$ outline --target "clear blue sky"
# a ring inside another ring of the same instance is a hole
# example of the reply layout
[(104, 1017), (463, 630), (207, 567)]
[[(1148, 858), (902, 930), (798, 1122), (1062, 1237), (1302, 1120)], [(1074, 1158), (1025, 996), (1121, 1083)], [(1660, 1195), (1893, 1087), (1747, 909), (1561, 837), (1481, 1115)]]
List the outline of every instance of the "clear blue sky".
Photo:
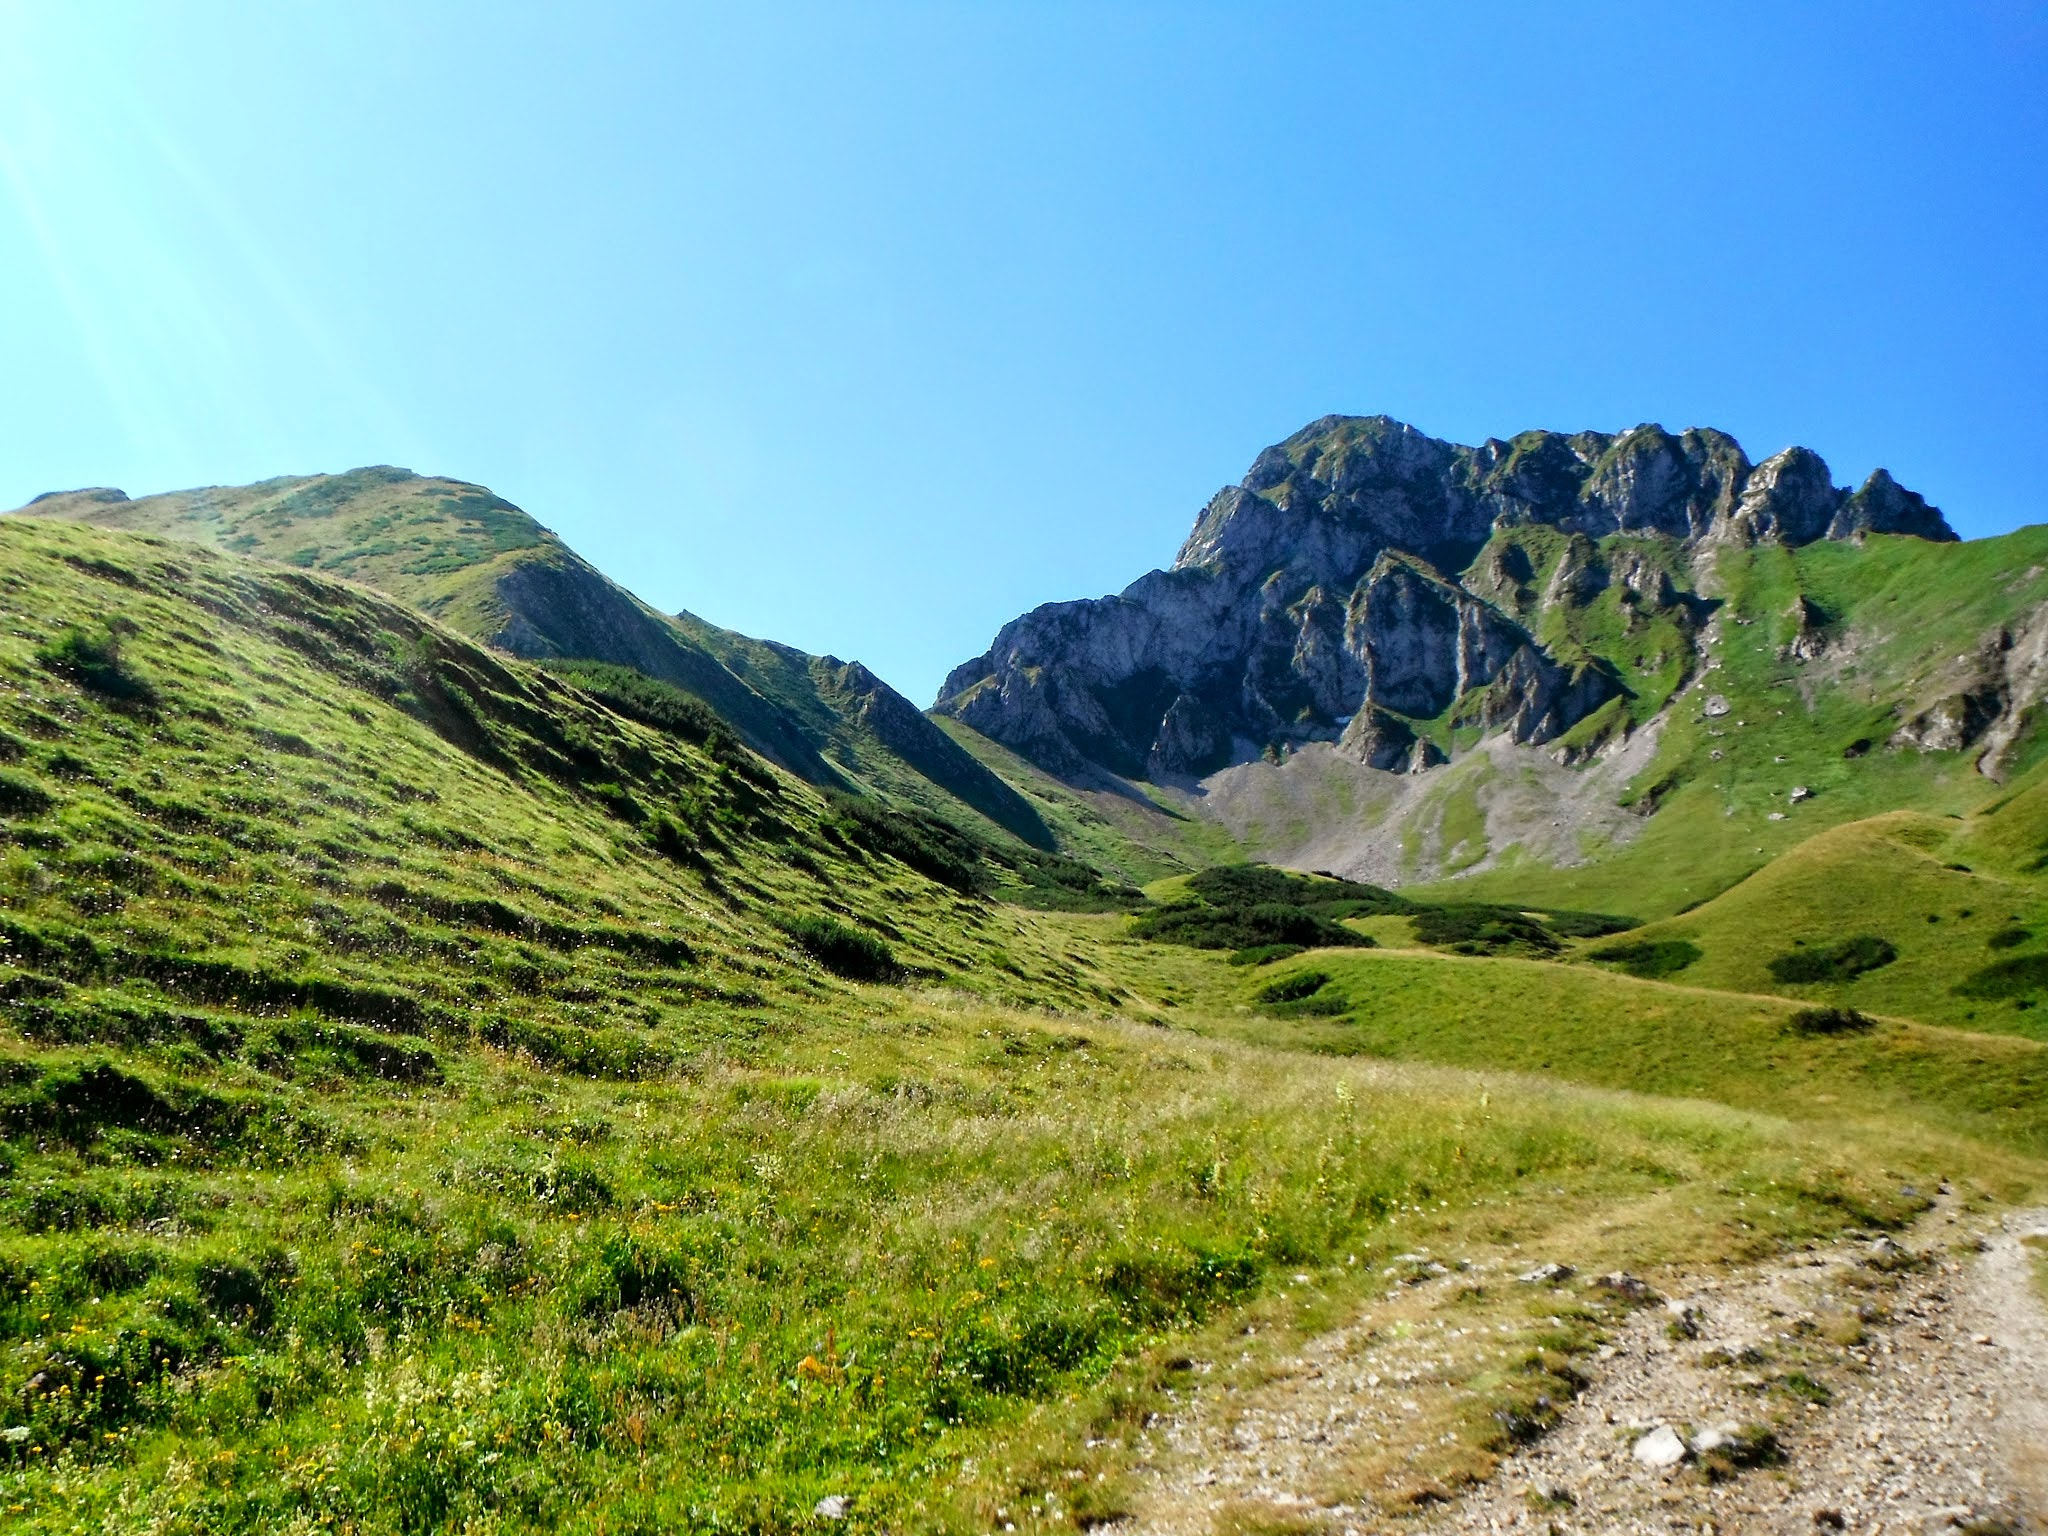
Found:
[(1463, 442), (1530, 427), (1723, 426), (1759, 457), (1796, 440), (1821, 450), (1844, 483), (1883, 463), (1976, 536), (2048, 516), (2048, 5), (2006, 0), (1821, 5), (715, 4), (0, 2), (0, 506), (83, 483), (146, 491), (385, 462), (486, 482), (654, 604), (868, 663), (921, 702), (1006, 619), (1040, 601), (1112, 591), (1170, 556), (1203, 501), (1270, 443), (1324, 412), (1388, 412)]

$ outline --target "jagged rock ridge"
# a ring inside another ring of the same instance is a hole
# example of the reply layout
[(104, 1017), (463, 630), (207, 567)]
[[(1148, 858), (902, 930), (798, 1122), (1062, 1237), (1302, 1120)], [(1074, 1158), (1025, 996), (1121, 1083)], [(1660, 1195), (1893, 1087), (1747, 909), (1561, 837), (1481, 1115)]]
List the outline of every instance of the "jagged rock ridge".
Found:
[[(1573, 640), (1554, 615), (1615, 589), (1631, 629), (1661, 615), (1682, 626), (1694, 621), (1699, 600), (1672, 581), (1703, 545), (1854, 538), (1873, 531), (1954, 540), (1943, 515), (1880, 468), (1855, 492), (1835, 487), (1820, 456), (1796, 446), (1753, 465), (1735, 440), (1720, 431), (1641, 426), (1621, 434), (1532, 432), (1470, 448), (1441, 441), (1387, 417), (1330, 417), (1264, 451), (1240, 484), (1222, 489), (1204, 509), (1170, 570), (1149, 572), (1116, 597), (1044, 605), (1003, 627), (989, 651), (951, 672), (936, 706), (1060, 775), (1186, 778), (1302, 741), (1330, 740), (1372, 767), (1422, 769), (1443, 755), (1424, 723), (1453, 720), (1534, 744), (1553, 741), (1631, 692), (1622, 671)], [(1566, 540), (1543, 585), (1520, 530), (1545, 530)]]

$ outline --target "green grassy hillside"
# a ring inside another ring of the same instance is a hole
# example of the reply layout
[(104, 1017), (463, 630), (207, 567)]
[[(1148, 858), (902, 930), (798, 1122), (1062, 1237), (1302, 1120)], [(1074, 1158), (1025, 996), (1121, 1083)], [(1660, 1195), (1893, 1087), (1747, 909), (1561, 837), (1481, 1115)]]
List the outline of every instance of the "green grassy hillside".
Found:
[[(2048, 1154), (2048, 1044), (1883, 1018), (1842, 1034), (1811, 1034), (1798, 1027), (1799, 1002), (1775, 997), (1749, 997), (1532, 960), (1344, 950), (1312, 952), (1236, 986), (1243, 1013), (1231, 1015), (1230, 1033), (1327, 1052), (1538, 1074), (1663, 1097), (1710, 1100), (1817, 1125), (1917, 1126), (1921, 1135), (1974, 1137), (2038, 1157)], [(1300, 1002), (1264, 1003), (1261, 995), (1299, 992)], [(1323, 979), (1313, 988), (1284, 985), (1301, 976)]]
[(797, 722), (828, 762), (848, 783), (876, 796), (1010, 834), (1041, 850), (1055, 847), (1056, 833), (1035, 808), (1009, 781), (960, 748), (952, 737), (858, 663), (809, 655), (787, 646), (738, 635), (685, 613), (674, 619), (678, 630)]
[[(1943, 545), (1903, 536), (1872, 536), (1862, 542), (1822, 541), (1793, 550), (1772, 544), (1717, 549), (1700, 584), (1713, 608), (1699, 666), (1665, 712), (1653, 758), (1620, 793), (1643, 822), (1626, 841), (1589, 836), (1561, 866), (1523, 855), (1512, 822), (1484, 828), (1486, 864), (1455, 886), (1425, 886), (1426, 895), (1466, 889), (1477, 899), (1519, 900), (1665, 916), (1716, 896), (1825, 828), (1901, 809), (1941, 816), (1972, 813), (2037, 766), (2043, 743), (2030, 693), (2042, 683), (1999, 650), (2004, 640), (2018, 637), (2017, 656), (2048, 597), (2048, 525), (1990, 539)], [(2012, 717), (2010, 731), (1974, 738), (1961, 749), (1923, 750), (1896, 740), (1902, 727), (1963, 693), (1996, 696), (2003, 688)], [(1649, 630), (1632, 637), (1587, 621), (1582, 639), (1623, 669), (1642, 698), (1664, 698), (1668, 682), (1637, 667), (1669, 649)]]
[(588, 658), (626, 665), (686, 690), (709, 705), (757, 750), (813, 783), (836, 789), (860, 789), (925, 807), (1045, 849), (1053, 838), (1018, 793), (956, 746), (877, 678), (770, 643), (753, 641), (692, 618), (661, 615), (620, 589), (517, 507), (477, 485), (376, 466), (336, 475), (284, 478), (245, 487), (213, 487), (128, 500), (118, 492), (86, 491), (41, 497), (25, 512), (186, 540), (360, 581), (427, 613), (474, 639), (528, 658)]
[[(1144, 941), (1127, 918), (1031, 912), (988, 896), (1041, 865), (835, 801), (757, 759), (707, 711), (655, 684), (515, 663), (362, 588), (189, 545), (52, 522), (0, 521), (0, 1334), (0, 1515), (25, 1532), (799, 1531), (841, 1495), (849, 1530), (1074, 1531), (1123, 1511), (1141, 1426), (1205, 1333), (1376, 1295), (1417, 1245), (1476, 1254), (1560, 1242), (1583, 1264), (1714, 1264), (1913, 1213), (1902, 1185), (1948, 1176), (1976, 1194), (2015, 1197), (2044, 1179), (2039, 1044), (1906, 1026), (1818, 1041), (1783, 1034), (1791, 1007), (1639, 982), (1576, 964), (1345, 950), (1258, 967)], [(1554, 1404), (1610, 1320), (1605, 1305), (1475, 1288), (1464, 1304), (1506, 1352), (1391, 1456), (1409, 1481), (1358, 1495), (1387, 1503), (1484, 1471)], [(1318, 967), (1344, 996), (1334, 1013), (1255, 1001), (1275, 978)]]
[(1143, 885), (1176, 871), (1242, 861), (1244, 851), (1227, 830), (1214, 821), (1145, 795), (1143, 786), (1090, 789), (1066, 783), (950, 716), (932, 716), (933, 722), (958, 744), (1026, 797), (1042, 821), (1055, 832), (1060, 848)]
[(1848, 1006), (1970, 1028), (2048, 1038), (2048, 1017), (2037, 1010), (2048, 998), (2048, 888), (2042, 877), (2042, 851), (2048, 847), (2047, 793), (2039, 770), (1976, 817), (1956, 818), (1897, 812), (1828, 829), (1787, 852), (1718, 897), (1680, 916), (1639, 929), (1616, 944), (1589, 944), (1583, 956), (1626, 969), (1646, 964), (1687, 984)]

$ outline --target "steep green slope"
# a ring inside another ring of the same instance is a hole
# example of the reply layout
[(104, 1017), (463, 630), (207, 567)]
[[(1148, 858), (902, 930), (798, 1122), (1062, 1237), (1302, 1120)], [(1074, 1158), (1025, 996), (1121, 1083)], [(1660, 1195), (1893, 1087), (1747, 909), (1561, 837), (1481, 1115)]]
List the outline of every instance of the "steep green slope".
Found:
[(939, 714), (933, 721), (952, 739), (1026, 797), (1045, 824), (1053, 829), (1061, 847), (1090, 862), (1142, 885), (1169, 874), (1212, 864), (1240, 862), (1245, 854), (1230, 833), (1217, 822), (1144, 795), (1141, 785), (1117, 790), (1070, 785), (953, 718)]
[(1620, 945), (1592, 944), (1585, 957), (1625, 968), (1647, 964), (1687, 984), (1788, 997), (2048, 1040), (2048, 1017), (2038, 1010), (2048, 999), (2048, 881), (2042, 873), (2048, 837), (2048, 773), (2040, 769), (1977, 815), (1960, 819), (1900, 811), (1828, 829), (1781, 855), (1716, 898), (1684, 914), (1634, 931)]
[[(0, 522), (0, 990), (9, 1032), (0, 1047), (0, 1508), (11, 1530), (171, 1533), (813, 1529), (819, 1499), (846, 1498), (849, 1530), (983, 1530), (1027, 1507), (1033, 1531), (1084, 1530), (1122, 1512), (1143, 1422), (1197, 1330), (1249, 1301), (1279, 1308), (1311, 1270), (1325, 1294), (1357, 1298), (1417, 1242), (1508, 1246), (1595, 1209), (1613, 1262), (1704, 1263), (1910, 1215), (1902, 1178), (2014, 1194), (2040, 1171), (2015, 1155), (2041, 1100), (2000, 1058), (1955, 1069), (1969, 1143), (1905, 1105), (1876, 1130), (1442, 1071), (1353, 1065), (1101, 1016), (1109, 1009), (1233, 1029), (1243, 969), (1133, 940), (1120, 917), (1040, 916), (971, 895), (869, 845), (831, 801), (763, 764), (681, 697), (568, 680), (499, 656), (365, 589), (184, 544), (27, 519)], [(1507, 1450), (1532, 1406), (1570, 1388), (1569, 1355), (1597, 1344), (1607, 1311), (1503, 1294), (1470, 1316), (1513, 1349), (1414, 1444), (1416, 1475), (1476, 1476)], [(1465, 986), (1522, 996), (1537, 972), (1577, 989), (1554, 1040), (1600, 1009), (1624, 1023), (1642, 989), (1592, 971), (1410, 956)]]
[[(73, 950), (82, 979), (141, 980), (160, 968), (149, 956), (178, 954), (202, 991), (213, 954), (231, 978), (240, 953), (309, 967), (305, 982), (402, 984), (451, 1021), (530, 1001), (517, 985), (562, 986), (617, 1025), (659, 1013), (668, 1000), (759, 993), (762, 953), (791, 951), (776, 926), (811, 912), (862, 922), (932, 977), (982, 975), (971, 935), (988, 920), (978, 903), (850, 840), (819, 795), (756, 759), (711, 716), (684, 703), (667, 722), (623, 717), (546, 672), (507, 662), (407, 609), (317, 576), (229, 560), (195, 547), (23, 520), (0, 523), (13, 630), (0, 649), (14, 689), (0, 705), (0, 749), (9, 759), (10, 900), (17, 956), (45, 955), (61, 979)], [(172, 967), (143, 991), (176, 994), (185, 973)], [(883, 915), (914, 891), (901, 920)]]
[[(115, 491), (83, 491), (40, 497), (27, 510), (35, 515), (187, 539), (363, 582), (425, 611), (474, 638), (521, 656), (590, 658), (626, 665), (687, 690), (711, 706), (757, 749), (806, 779), (828, 787), (868, 789), (985, 823), (1042, 848), (1052, 839), (1026, 803), (870, 673), (722, 631), (692, 618), (673, 619), (649, 609), (599, 573), (517, 507), (479, 486), (378, 466), (337, 475), (283, 478), (245, 487), (214, 487), (129, 500)], [(725, 661), (752, 661), (745, 681)]]
[(1666, 709), (1652, 754), (1619, 794), (1640, 819), (1626, 839), (1590, 832), (1562, 864), (1526, 855), (1513, 825), (1489, 824), (1486, 863), (1456, 886), (1424, 887), (1432, 895), (1463, 888), (1478, 896), (1631, 911), (1652, 918), (1709, 899), (1827, 827), (1903, 808), (1944, 816), (1971, 813), (2040, 761), (2040, 702), (2048, 677), (2039, 660), (2048, 631), (2048, 527), (2029, 527), (1999, 538), (1948, 544), (1875, 534), (1862, 542), (1821, 542), (1793, 550), (1769, 544), (1717, 548), (1702, 583), (1716, 607), (1701, 636), (1698, 670)]

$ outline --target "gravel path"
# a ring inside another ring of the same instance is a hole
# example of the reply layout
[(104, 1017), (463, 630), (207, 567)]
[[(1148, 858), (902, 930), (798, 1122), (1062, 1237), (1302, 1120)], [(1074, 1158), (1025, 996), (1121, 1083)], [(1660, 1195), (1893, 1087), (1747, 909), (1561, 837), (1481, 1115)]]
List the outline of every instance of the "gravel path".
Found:
[[(2048, 1533), (2048, 1321), (2025, 1238), (2048, 1236), (2048, 1210), (2016, 1214), (1987, 1229), (1941, 1202), (1901, 1242), (1856, 1240), (1727, 1278), (1660, 1281), (1661, 1294), (1628, 1313), (1584, 1371), (1591, 1380), (1549, 1432), (1508, 1458), (1486, 1482), (1460, 1491), (1430, 1482), (1461, 1385), (1513, 1346), (1509, 1325), (1473, 1326), (1451, 1299), (1501, 1266), (1477, 1262), (1423, 1277), (1268, 1372), (1267, 1379), (1209, 1389), (1197, 1369), (1174, 1414), (1149, 1430), (1136, 1515), (1115, 1528), (1119, 1536), (1204, 1536), (1217, 1530), (1402, 1531), (1427, 1536), (1485, 1532), (1568, 1533), (1676, 1532)], [(1589, 1293), (1575, 1277), (1552, 1290), (1560, 1303)]]

